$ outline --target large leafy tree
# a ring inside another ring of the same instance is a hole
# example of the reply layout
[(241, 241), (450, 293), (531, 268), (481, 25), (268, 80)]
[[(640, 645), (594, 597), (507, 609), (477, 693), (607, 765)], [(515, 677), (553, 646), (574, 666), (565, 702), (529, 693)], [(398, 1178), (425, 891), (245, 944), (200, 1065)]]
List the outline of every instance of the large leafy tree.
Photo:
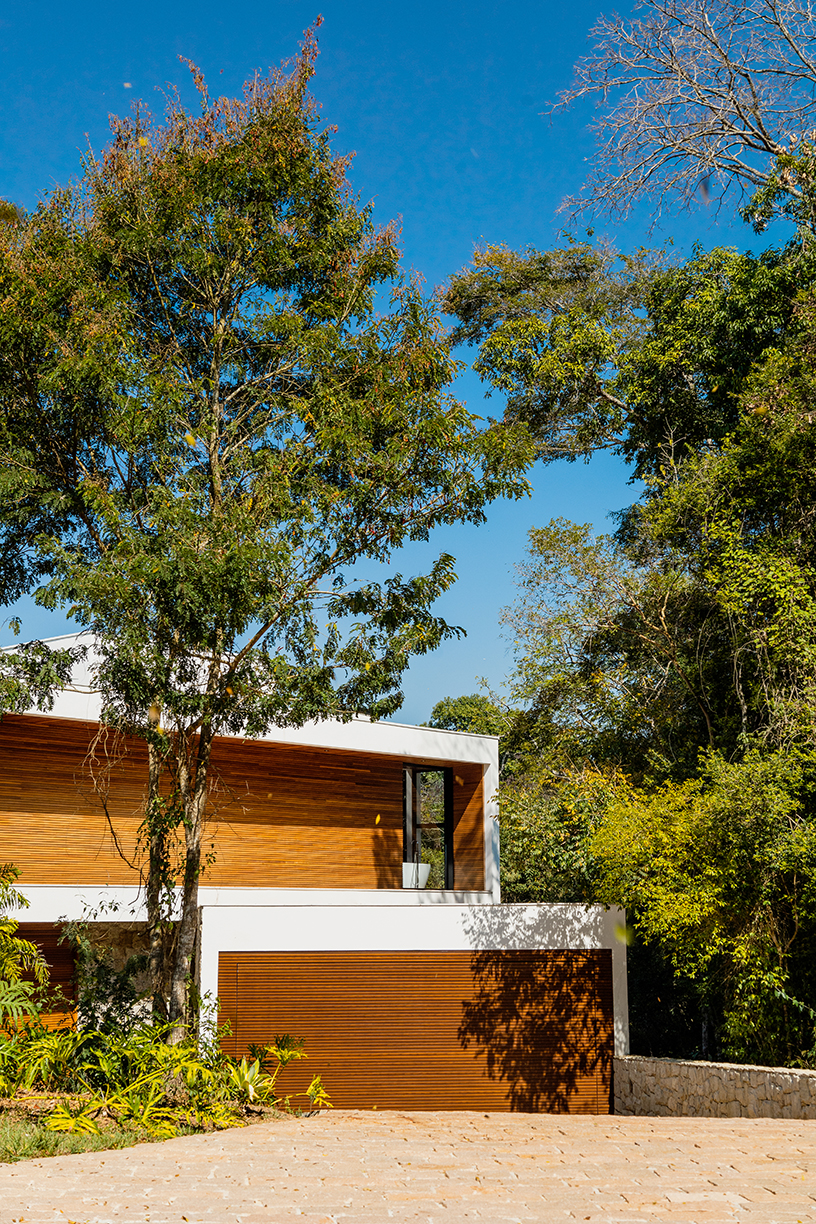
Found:
[(516, 664), (513, 686), (514, 697), (529, 708), (539, 728), (535, 739), (541, 752), (555, 753), (562, 767), (611, 764), (639, 778), (656, 773), (680, 777), (694, 771), (700, 745), (730, 751), (740, 730), (738, 705), (731, 686), (728, 627), (711, 588), (698, 580), (689, 557), (675, 544), (661, 544), (639, 514), (637, 548), (611, 536), (593, 536), (590, 527), (557, 520), (530, 533), (530, 558), (519, 566), (518, 599), (503, 615), (513, 635)]
[[(791, 306), (797, 326), (748, 373), (738, 397), (733, 427), (720, 443), (700, 446), (653, 478), (616, 537), (593, 537), (589, 529), (559, 522), (531, 533), (531, 557), (522, 567), (519, 599), (507, 615), (517, 649), (516, 699), (528, 702), (537, 752), (502, 795), (503, 841), (516, 894), (625, 902), (644, 944), (634, 950), (636, 1031), (643, 1048), (663, 1053), (700, 1051), (700, 1036), (687, 1028), (694, 1010), (704, 1018), (702, 1052), (758, 1061), (815, 1061), (816, 986), (810, 969), (816, 929), (814, 897), (816, 624), (816, 541), (813, 523), (814, 422), (816, 418), (812, 335), (813, 293), (807, 288)], [(653, 1017), (683, 1011), (668, 1047)]]
[[(377, 718), (398, 709), (400, 676), (412, 655), (432, 649), (454, 630), (432, 612), (432, 601), (454, 581), (453, 558), (442, 554), (424, 576), (375, 575), (407, 540), (426, 539), (436, 524), (481, 520), (492, 497), (523, 495), (529, 450), (524, 429), (482, 426), (447, 390), (457, 368), (433, 308), (413, 281), (401, 277), (395, 231), (375, 229), (368, 210), (358, 208), (308, 90), (316, 49), (311, 34), (292, 69), (249, 81), (242, 100), (210, 99), (199, 73), (200, 114), (191, 114), (174, 99), (162, 124), (141, 109), (113, 126), (113, 141), (100, 160), (89, 158), (78, 186), (51, 196), (24, 224), (8, 231), (3, 255), (5, 356), (0, 376), (0, 452), (6, 470), (0, 528), (17, 585), (39, 581), (39, 600), (64, 607), (96, 636), (95, 670), (105, 722), (148, 741), (149, 779), (144, 827), (155, 1008), (183, 1032), (196, 929), (196, 901), (212, 782), (211, 755), (215, 736), (366, 712)], [(170, 946), (166, 937), (173, 843), (180, 832), (180, 916)]]
[(756, 257), (718, 248), (676, 265), (644, 256), (618, 263), (607, 249), (575, 243), (548, 254), (487, 248), (448, 287), (444, 304), (459, 320), (456, 337), (480, 346), (476, 367), (491, 387), (507, 396), (506, 418), (528, 422), (543, 459), (574, 458), (607, 446), (628, 458), (645, 488), (611, 537), (560, 520), (531, 532), (529, 559), (520, 567), (518, 599), (505, 616), (517, 652), (511, 699), (524, 708), (525, 749), (500, 791), (505, 894), (513, 899), (623, 901), (641, 941), (632, 951), (634, 1031), (642, 1049), (660, 1053), (725, 1052), (737, 1058), (813, 1061), (816, 996), (808, 967), (816, 926), (812, 892), (814, 643), (813, 428), (813, 267), (810, 248), (794, 245)]
[(607, 781), (602, 808), (586, 844), (594, 867), (597, 900), (627, 899), (639, 936), (661, 953), (682, 982), (690, 984), (710, 1022), (717, 1022), (721, 1049), (736, 1060), (777, 1065), (812, 1064), (816, 1059), (816, 983), (812, 969), (816, 937), (816, 820), (813, 807), (813, 755), (794, 750), (768, 752), (752, 748), (736, 761), (715, 753), (704, 755), (697, 778), (638, 789), (622, 778)]
[[(83, 652), (81, 648), (56, 650), (39, 641), (19, 643), (16, 648), (7, 647), (0, 651), (0, 718), (4, 712), (20, 712), (31, 707), (50, 708), (55, 690), (66, 683), (74, 664)], [(33, 569), (33, 559), (12, 546), (5, 550), (0, 558), (0, 605), (7, 605), (25, 590)], [(14, 241), (15, 234), (24, 220), (22, 211), (10, 202), (0, 200), (0, 236), (7, 244)], [(0, 498), (7, 487), (17, 482), (17, 474), (0, 470)], [(11, 616), (1, 626), (18, 637), (22, 627), (19, 617)], [(21, 512), (24, 520), (30, 512), (30, 505), (24, 509), (16, 497), (17, 508), (11, 512), (11, 519)], [(0, 344), (0, 365), (4, 360), (4, 350)], [(13, 534), (15, 526), (9, 521), (8, 526)]]
[(505, 733), (515, 717), (516, 711), (506, 709), (493, 698), (485, 693), (475, 693), (454, 698), (450, 697), (443, 698), (434, 705), (427, 725), (431, 727), (483, 735), (499, 736)]
[(808, 418), (773, 422), (749, 408), (744, 427), (721, 451), (685, 464), (675, 483), (638, 509), (638, 549), (630, 522), (625, 543), (563, 522), (532, 533), (532, 557), (522, 568), (521, 596), (507, 615), (517, 645), (516, 700), (528, 702), (529, 746), (523, 769), (503, 783), (500, 795), (503, 879), (509, 899), (623, 902), (639, 942), (632, 950), (633, 1042), (641, 1053), (717, 1056), (718, 1051), (741, 1060), (811, 1064), (816, 1058), (816, 986), (810, 969), (816, 932), (813, 690), (816, 593), (805, 496), (811, 468)]
[(757, 257), (725, 248), (698, 251), (685, 263), (669, 263), (664, 254), (642, 251), (625, 259), (603, 244), (570, 242), (566, 247), (545, 252), (490, 246), (476, 251), (472, 264), (452, 277), (441, 298), (444, 310), (455, 318), (454, 341), (479, 347), (474, 367), (490, 390), (506, 397), (505, 419), (528, 424), (543, 460), (587, 458), (601, 448), (624, 455), (636, 477), (656, 476), (684, 455), (722, 440), (739, 420), (739, 395), (752, 368), (803, 329), (794, 305), (799, 289), (812, 282), (816, 268), (809, 252), (769, 250)]
[[(796, 226), (788, 246), (756, 257), (719, 249), (673, 265), (663, 255), (617, 259), (609, 248), (574, 242), (555, 252), (484, 247), (444, 291), (444, 308), (457, 319), (456, 338), (479, 347), (475, 367), (489, 386), (507, 398), (506, 419), (528, 422), (543, 460), (585, 457), (604, 447), (623, 455), (646, 485), (641, 501), (621, 514), (616, 536), (594, 539), (588, 529), (557, 522), (533, 533), (519, 599), (507, 617), (518, 652), (514, 697), (525, 704), (530, 746), (523, 770), (502, 786), (503, 858), (515, 897), (618, 900), (628, 904), (645, 945), (634, 951), (636, 1029), (657, 1054), (701, 1050), (687, 1023), (693, 1011), (703, 1011), (702, 1052), (714, 1054), (713, 1025), (734, 1057), (813, 1062), (816, 996), (810, 967), (816, 923), (812, 892), (814, 633), (812, 302), (816, 167), (812, 135), (815, 19), (803, 0), (643, 0), (631, 18), (602, 17), (562, 104), (596, 101), (599, 148), (583, 193), (567, 203), (573, 210), (622, 215), (646, 199), (658, 217), (668, 206), (736, 197), (758, 233), (779, 216)], [(657, 1033), (654, 1016), (672, 1033), (673, 1046)]]

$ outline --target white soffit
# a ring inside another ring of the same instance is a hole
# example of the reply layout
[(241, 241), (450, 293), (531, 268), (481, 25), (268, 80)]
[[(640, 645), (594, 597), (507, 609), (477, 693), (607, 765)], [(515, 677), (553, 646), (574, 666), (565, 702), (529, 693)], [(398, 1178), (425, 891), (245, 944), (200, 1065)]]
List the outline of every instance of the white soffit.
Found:
[[(386, 721), (371, 721), (367, 716), (357, 716), (346, 722), (331, 720), (308, 723), (299, 728), (274, 728), (256, 741), (239, 736), (223, 737), (245, 742), (284, 744), (362, 752), (431, 761), (459, 761), (477, 763), (498, 768), (498, 737), (420, 727)], [(100, 699), (93, 687), (93, 655), (91, 647), (89, 657), (75, 665), (70, 686), (57, 694), (50, 711), (29, 710), (30, 715), (97, 722), (100, 715)], [(48, 639), (47, 644), (60, 649), (89, 642), (90, 634), (74, 634)]]

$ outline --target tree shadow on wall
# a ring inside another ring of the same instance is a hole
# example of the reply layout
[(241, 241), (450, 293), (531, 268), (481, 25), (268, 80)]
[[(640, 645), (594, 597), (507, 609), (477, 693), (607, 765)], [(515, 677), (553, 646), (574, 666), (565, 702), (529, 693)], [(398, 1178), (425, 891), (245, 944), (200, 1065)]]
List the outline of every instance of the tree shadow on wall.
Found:
[(488, 950), (472, 953), (473, 997), (463, 1002), (463, 1015), (457, 1035), (465, 1050), (474, 1046), (477, 1058), (483, 1058), (488, 1077), (507, 1083), (510, 1110), (522, 1112), (609, 1112), (610, 1104), (613, 1032), (611, 956), (607, 949), (583, 951)]

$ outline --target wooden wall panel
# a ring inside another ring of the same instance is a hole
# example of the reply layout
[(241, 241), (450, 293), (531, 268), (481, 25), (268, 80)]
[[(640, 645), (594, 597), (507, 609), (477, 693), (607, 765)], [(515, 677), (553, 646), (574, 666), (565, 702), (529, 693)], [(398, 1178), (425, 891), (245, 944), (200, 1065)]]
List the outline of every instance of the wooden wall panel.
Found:
[[(225, 886), (399, 888), (402, 876), (402, 759), (369, 754), (221, 739), (214, 748), (211, 801), (205, 847), (210, 857), (202, 882)], [(146, 751), (139, 741), (128, 741), (126, 755), (111, 767), (108, 806), (116, 841), (92, 784), (89, 770), (104, 771), (106, 744), (97, 744), (93, 762), (88, 755), (99, 728), (94, 724), (27, 716), (6, 716), (0, 723), (0, 857), (19, 866), (23, 888), (26, 883), (123, 884), (139, 880), (136, 840), (146, 786)], [(456, 888), (483, 888), (482, 766), (458, 763), (454, 766), (455, 878)]]
[(454, 880), (456, 889), (479, 890), (484, 888), (484, 818), (483, 769), (480, 764), (458, 763), (454, 767), (453, 805), (454, 809)]
[(233, 1034), (224, 1041), (227, 1052), (241, 1057), (251, 1043), (264, 1044), (283, 1031), (304, 1038), (308, 1061), (286, 1070), (282, 1091), (302, 1091), (315, 1073), (320, 1074), (337, 1108), (469, 1109), (532, 1112), (609, 1113), (613, 1035), (611, 952), (595, 951), (220, 953), (218, 990), (222, 1020), (229, 1020)]
[(54, 999), (53, 1010), (41, 1014), (41, 1018), (48, 1028), (56, 1028), (73, 1017), (76, 995), (74, 978), (75, 962), (73, 950), (66, 942), (60, 942), (62, 928), (55, 924), (33, 923), (20, 923), (16, 934), (38, 946), (49, 966), (49, 985), (55, 996), (62, 995), (62, 1003), (58, 997)]
[(401, 887), (402, 839), (402, 764), (398, 759), (346, 752), (221, 740), (214, 754), (217, 782), (212, 817), (216, 857), (206, 876), (207, 883), (302, 887)]
[[(6, 715), (0, 722), (0, 841), (2, 860), (13, 862), (21, 871), (20, 883), (122, 884), (138, 880), (138, 872), (119, 854), (100, 798), (94, 793), (90, 770), (102, 771), (104, 751), (100, 743), (91, 762), (89, 753), (99, 730), (95, 723)], [(110, 765), (108, 809), (120, 849), (130, 863), (134, 862), (136, 837), (144, 791), (145, 753), (142, 744), (131, 744), (126, 758)]]

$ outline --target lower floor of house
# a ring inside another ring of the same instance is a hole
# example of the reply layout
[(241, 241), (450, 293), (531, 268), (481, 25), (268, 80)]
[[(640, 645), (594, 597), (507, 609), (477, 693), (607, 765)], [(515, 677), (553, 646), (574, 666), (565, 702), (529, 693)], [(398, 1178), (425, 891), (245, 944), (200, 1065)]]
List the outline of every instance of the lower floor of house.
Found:
[[(197, 981), (204, 1002), (216, 1006), (224, 1051), (239, 1058), (285, 1034), (302, 1040), (307, 1059), (290, 1064), (279, 1082), (282, 1092), (301, 1092), (319, 1074), (335, 1106), (346, 1108), (464, 1109), (597, 1114), (611, 1111), (613, 1055), (627, 1050), (625, 945), (621, 911), (599, 907), (473, 904), (452, 894), (416, 894), (416, 902), (406, 903), (404, 892), (337, 890), (325, 896), (302, 890), (202, 889)], [(39, 888), (28, 889), (32, 910), (20, 915), (21, 932), (40, 942), (61, 979), (71, 976), (63, 945), (56, 942), (58, 898)], [(108, 947), (126, 944), (129, 953), (136, 949), (142, 916), (137, 899), (121, 923), (105, 922)]]

